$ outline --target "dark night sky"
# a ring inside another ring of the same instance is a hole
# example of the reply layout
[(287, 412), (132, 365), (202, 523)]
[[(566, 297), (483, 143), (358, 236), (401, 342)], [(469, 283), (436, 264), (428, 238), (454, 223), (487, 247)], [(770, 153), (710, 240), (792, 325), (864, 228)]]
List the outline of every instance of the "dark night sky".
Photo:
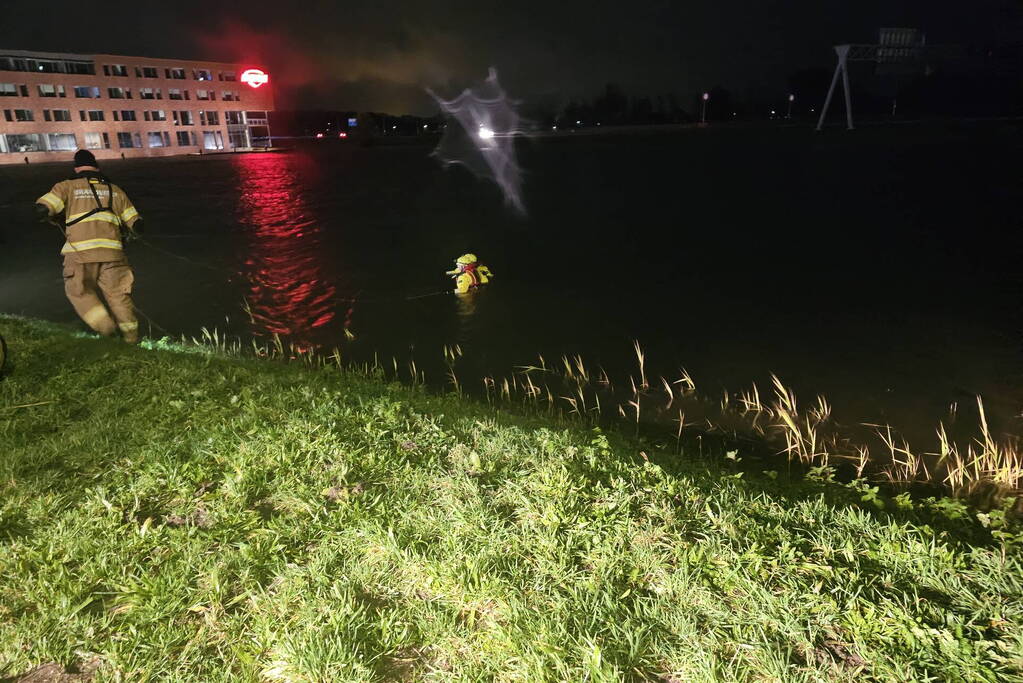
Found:
[(520, 98), (559, 104), (571, 96), (595, 94), (607, 82), (616, 82), (633, 94), (675, 93), (684, 98), (717, 84), (744, 96), (784, 89), (787, 75), (800, 68), (831, 64), (830, 45), (841, 42), (874, 42), (879, 26), (919, 27), (926, 31), (929, 43), (985, 43), (1023, 40), (1023, 4), (1018, 0), (789, 0), (678, 0), (543, 0), (467, 1), (290, 2), (286, 0), (131, 2), (121, 0), (87, 3), (80, 0), (29, 3), (18, 0), (4, 3), (0, 28), (0, 48), (117, 53), (162, 57), (250, 60), (267, 65), (276, 81), (278, 108), (333, 108), (424, 113), (435, 111), (423, 89), (426, 85), (451, 96), (496, 65), (508, 92)]

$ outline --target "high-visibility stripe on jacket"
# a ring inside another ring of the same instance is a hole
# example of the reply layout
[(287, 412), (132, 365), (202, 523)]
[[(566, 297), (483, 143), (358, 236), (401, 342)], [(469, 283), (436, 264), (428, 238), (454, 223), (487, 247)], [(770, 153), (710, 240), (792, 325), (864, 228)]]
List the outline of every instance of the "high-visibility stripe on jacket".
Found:
[(86, 212), (68, 215), (66, 219), (67, 224), (80, 219), (79, 223), (95, 221), (103, 221), (119, 227), (122, 223), (121, 219), (117, 216), (109, 211), (103, 211), (90, 215)]
[(476, 288), (481, 284), (481, 280), (475, 269), (465, 269), (456, 279), (455, 293), (459, 294), (463, 294), (472, 289)]
[[(68, 255), (96, 249), (109, 249), (123, 251), (123, 246), (121, 240), (112, 240), (100, 238), (80, 241), (66, 241), (61, 250), (61, 255)], [(110, 260), (121, 260), (119, 259), (107, 259)]]
[[(37, 203), (46, 206), (51, 216), (64, 212), (66, 216), (65, 223), (74, 223), (67, 227), (67, 240), (61, 250), (62, 254), (79, 262), (109, 262), (125, 260), (120, 231), (122, 226), (130, 228), (141, 218), (123, 190), (115, 184), (108, 184), (100, 174), (93, 172), (85, 172), (72, 179), (59, 182), (48, 192), (38, 199)], [(95, 209), (109, 207), (108, 211), (101, 211), (74, 222)]]
[(42, 203), (48, 206), (56, 213), (63, 211), (64, 207), (64, 201), (58, 196), (52, 192), (48, 192), (38, 199), (36, 203)]

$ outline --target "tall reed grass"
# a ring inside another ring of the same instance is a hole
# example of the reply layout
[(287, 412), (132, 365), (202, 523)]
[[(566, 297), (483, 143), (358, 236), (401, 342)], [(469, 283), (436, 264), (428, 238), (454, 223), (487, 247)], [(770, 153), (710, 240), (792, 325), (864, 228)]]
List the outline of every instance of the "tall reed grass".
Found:
[[(937, 487), (954, 496), (976, 499), (992, 504), (1023, 489), (1023, 450), (1017, 436), (996, 437), (990, 429), (981, 396), (976, 399), (979, 418), (973, 438), (964, 441), (951, 438), (943, 421), (938, 421), (932, 450), (914, 448), (889, 424), (871, 425), (873, 439), (855, 440), (833, 420), (831, 404), (820, 395), (803, 408), (793, 389), (772, 374), (772, 396), (765, 399), (757, 385), (733, 395), (726, 391), (716, 406), (698, 393), (696, 382), (684, 367), (676, 378), (647, 376), (647, 356), (638, 341), (633, 344), (638, 375), (629, 374), (623, 382), (616, 382), (602, 366), (594, 371), (581, 355), (561, 356), (560, 363), (550, 364), (540, 355), (535, 364), (516, 366), (506, 377), (482, 376), (480, 397), (493, 407), (509, 407), (598, 424), (619, 423), (637, 434), (644, 429), (671, 431), (679, 453), (682, 441), (694, 426), (699, 433), (716, 433), (739, 439), (754, 439), (769, 446), (778, 455), (806, 467), (834, 467), (856, 477), (901, 488), (917, 486)], [(204, 328), (200, 336), (183, 341), (224, 354), (253, 354), (260, 357), (344, 369), (420, 387), (427, 384), (426, 374), (411, 356), (404, 365), (395, 357), (385, 366), (377, 358), (359, 363), (348, 360), (340, 348), (316, 349), (285, 342), (276, 334), (265, 344), (245, 344)], [(466, 389), (456, 370), (465, 353), (458, 344), (442, 347), (447, 386), (461, 396)], [(686, 414), (699, 415), (702, 419), (687, 423)], [(958, 407), (953, 404), (949, 415), (954, 418)]]

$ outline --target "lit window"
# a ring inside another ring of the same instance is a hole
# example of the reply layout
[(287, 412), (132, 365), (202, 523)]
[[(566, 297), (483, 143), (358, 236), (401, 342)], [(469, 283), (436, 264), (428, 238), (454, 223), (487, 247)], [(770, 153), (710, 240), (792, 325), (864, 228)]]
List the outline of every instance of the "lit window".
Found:
[(148, 135), (148, 143), (149, 147), (165, 147), (170, 145), (169, 133), (165, 132), (150, 132)]
[(85, 135), (85, 149), (109, 149), (110, 145), (109, 137), (107, 133), (87, 132)]
[(142, 148), (141, 137), (139, 133), (120, 132), (117, 133), (118, 141), (119, 148)]
[(40, 134), (6, 134), (7, 149), (13, 152), (30, 152), (45, 151), (43, 139)]
[(72, 151), (78, 149), (77, 141), (74, 134), (60, 133), (50, 133), (48, 136), (49, 147), (51, 151)]

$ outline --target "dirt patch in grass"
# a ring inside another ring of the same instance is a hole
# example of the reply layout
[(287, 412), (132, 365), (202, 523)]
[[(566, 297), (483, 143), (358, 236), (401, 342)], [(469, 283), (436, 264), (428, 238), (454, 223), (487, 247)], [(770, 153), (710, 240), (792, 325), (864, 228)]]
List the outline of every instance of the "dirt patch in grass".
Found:
[(1, 680), (12, 683), (85, 683), (92, 680), (96, 671), (102, 666), (103, 662), (99, 657), (94, 657), (84, 662), (67, 668), (55, 662), (46, 663), (24, 674)]

